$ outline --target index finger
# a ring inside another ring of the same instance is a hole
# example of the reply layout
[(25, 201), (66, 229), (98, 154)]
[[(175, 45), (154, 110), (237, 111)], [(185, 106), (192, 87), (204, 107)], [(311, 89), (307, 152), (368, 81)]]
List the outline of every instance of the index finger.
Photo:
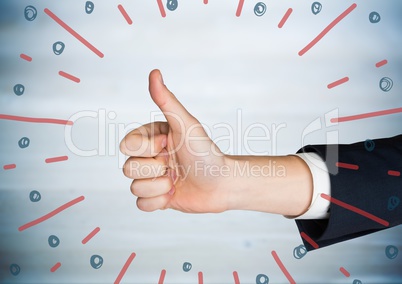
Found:
[(124, 154), (129, 156), (138, 157), (153, 157), (159, 154), (166, 145), (166, 141), (169, 128), (167, 122), (153, 122), (142, 126), (129, 132), (123, 139), (120, 144), (120, 151)]

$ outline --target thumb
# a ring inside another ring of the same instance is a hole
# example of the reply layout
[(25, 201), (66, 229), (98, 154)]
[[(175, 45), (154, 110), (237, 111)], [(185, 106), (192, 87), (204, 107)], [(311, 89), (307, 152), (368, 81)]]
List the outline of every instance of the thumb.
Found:
[(197, 122), (194, 118), (177, 99), (172, 92), (170, 92), (164, 84), (162, 76), (160, 70), (153, 70), (149, 76), (149, 91), (151, 96), (153, 100), (163, 113), (167, 120), (172, 130), (180, 131), (184, 131), (183, 127), (186, 127), (192, 124)]

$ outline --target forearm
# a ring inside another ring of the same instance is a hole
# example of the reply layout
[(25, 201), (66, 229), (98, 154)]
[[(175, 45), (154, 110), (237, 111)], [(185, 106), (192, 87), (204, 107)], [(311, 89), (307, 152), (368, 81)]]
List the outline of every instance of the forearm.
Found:
[(249, 210), (279, 214), (289, 216), (298, 216), (304, 213), (310, 205), (313, 191), (313, 186), (311, 174), (309, 168), (303, 160), (296, 156), (226, 156), (227, 163), (232, 170), (233, 175), (228, 182), (228, 206), (230, 210)]

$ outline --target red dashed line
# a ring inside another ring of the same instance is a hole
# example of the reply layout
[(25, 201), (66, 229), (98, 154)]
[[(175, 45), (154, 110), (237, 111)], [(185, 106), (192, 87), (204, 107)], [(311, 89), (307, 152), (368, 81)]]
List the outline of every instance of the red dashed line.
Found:
[(349, 81), (349, 77), (345, 77), (343, 78), (338, 80), (332, 83), (328, 84), (328, 89), (331, 89), (340, 85)]
[(160, 277), (158, 283), (159, 284), (163, 284), (164, 282), (165, 277), (166, 273), (166, 271), (164, 268), (161, 272)]
[(131, 254), (124, 265), (116, 279), (114, 283), (115, 284), (119, 284), (127, 270), (132, 262), (136, 256), (136, 254), (135, 253), (131, 253)]
[(339, 269), (342, 274), (346, 277), (350, 277), (350, 274), (344, 267), (340, 267)]
[(84, 245), (94, 237), (100, 230), (100, 229), (101, 228), (97, 227), (82, 240), (82, 244), (84, 244)]
[(59, 75), (72, 81), (78, 83), (80, 83), (80, 79), (74, 76), (63, 71), (59, 71)]
[(132, 25), (133, 21), (132, 20), (124, 8), (120, 3), (118, 6), (118, 8), (119, 10), (129, 25)]
[(16, 168), (16, 164), (6, 164), (8, 165), (4, 165), (3, 168), (4, 170), (8, 170), (15, 169)]
[(29, 62), (33, 61), (32, 60), (32, 57), (29, 56), (25, 54), (20, 54), (20, 58), (21, 58)]
[(314, 248), (316, 249), (319, 248), (319, 245), (305, 233), (303, 232), (301, 232), (301, 237), (306, 241)]
[(359, 166), (354, 164), (345, 163), (339, 162), (337, 162), (336, 165), (337, 167), (342, 168), (353, 170), (358, 170), (359, 168)]
[(239, 276), (238, 275), (237, 271), (234, 271), (233, 274), (235, 284), (240, 284)]
[(342, 207), (353, 212), (365, 217), (386, 227), (390, 226), (389, 225), (389, 222), (382, 219), (376, 216), (361, 209), (351, 205), (327, 195), (322, 193), (320, 196), (325, 199), (331, 202), (332, 203)]
[(389, 62), (387, 60), (383, 60), (375, 64), (376, 67), (379, 68), (387, 64)]
[(401, 174), (399, 171), (389, 170), (388, 173), (388, 175), (393, 176), (399, 177)]
[(63, 21), (59, 18), (52, 12), (48, 9), (46, 7), (43, 11), (57, 23), (73, 36), (88, 48), (97, 55), (101, 58), (105, 57), (103, 56), (105, 55), (101, 52), (91, 44), (74, 30)]
[(52, 163), (64, 161), (68, 160), (68, 156), (60, 156), (58, 157), (54, 157), (45, 159), (45, 163)]
[(293, 11), (293, 9), (291, 8), (289, 8), (286, 13), (285, 13), (283, 17), (278, 25), (278, 28), (282, 28), (290, 16)]
[(36, 118), (19, 116), (9, 115), (4, 114), (0, 114), (0, 119), (7, 120), (18, 121), (22, 122), (39, 123), (59, 124), (66, 125), (73, 125), (73, 121), (56, 119), (42, 118)]
[(166, 13), (163, 5), (162, 0), (157, 0), (157, 3), (162, 17), (166, 17)]
[(244, 4), (244, 0), (239, 0), (238, 6), (236, 12), (236, 16), (239, 17), (240, 17), (243, 7)]
[(61, 264), (62, 263), (58, 262), (52, 267), (51, 267), (50, 271), (53, 273), (54, 272), (60, 268), (61, 266)]
[(202, 272), (198, 272), (198, 284), (203, 284), (203, 273)]
[(351, 121), (368, 118), (380, 116), (393, 114), (400, 113), (402, 112), (402, 107), (398, 108), (397, 108), (379, 111), (367, 113), (360, 114), (356, 115), (335, 118), (330, 119), (331, 123), (337, 123)]
[(24, 225), (20, 226), (18, 229), (19, 231), (23, 231), (31, 227), (39, 224), (49, 219), (76, 204), (84, 200), (86, 198), (83, 196), (81, 196), (61, 206), (47, 214)]
[(315, 38), (304, 48), (298, 53), (300, 57), (301, 56), (303, 55), (308, 51), (316, 44), (333, 28), (342, 20), (349, 14), (357, 7), (357, 4), (354, 3), (327, 26), (319, 35)]
[(274, 259), (281, 270), (291, 284), (296, 284), (295, 280), (292, 277), (283, 264), (279, 257), (275, 251), (272, 251), (271, 253)]

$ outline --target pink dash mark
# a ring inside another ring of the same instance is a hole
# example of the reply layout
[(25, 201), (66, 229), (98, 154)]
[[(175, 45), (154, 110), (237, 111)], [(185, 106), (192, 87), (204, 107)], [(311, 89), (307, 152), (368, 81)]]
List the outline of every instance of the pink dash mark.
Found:
[(289, 8), (283, 17), (278, 25), (278, 28), (282, 28), (290, 16), (292, 14), (293, 10), (292, 8)]
[(158, 6), (162, 17), (166, 17), (166, 13), (163, 5), (162, 0), (157, 0)]
[(208, 4), (208, 0), (204, 0), (204, 2), (203, 0), (204, 4)]
[(243, 7), (244, 3), (244, 0), (239, 0), (238, 7), (237, 6), (236, 16), (239, 17), (240, 17)]
[(115, 284), (121, 283), (120, 282), (126, 272), (132, 261), (133, 261), (136, 256), (136, 254), (134, 253), (132, 253), (127, 260), (120, 272), (114, 283)]
[(300, 57), (301, 56), (303, 55), (308, 51), (321, 40), (324, 36), (342, 20), (357, 7), (357, 4), (354, 3), (334, 20), (315, 38), (304, 48), (298, 53)]
[(295, 284), (296, 283), (295, 281), (285, 267), (275, 251), (272, 251), (271, 253), (274, 259), (279, 267), (282, 271), (283, 273), (291, 284)]
[(389, 170), (388, 173), (388, 175), (393, 176), (399, 177), (401, 174), (399, 171)]
[(198, 284), (203, 284), (203, 273), (202, 272), (198, 272)]
[(160, 277), (158, 283), (159, 284), (163, 284), (164, 282), (165, 277), (166, 273), (166, 271), (164, 268), (161, 272)]
[(389, 62), (387, 60), (383, 60), (375, 64), (376, 67), (379, 68), (387, 64)]
[(240, 284), (239, 276), (238, 275), (237, 271), (234, 271), (233, 274), (235, 284)]
[(54, 157), (45, 159), (45, 163), (52, 163), (64, 161), (68, 160), (68, 156), (60, 156), (58, 157)]
[(392, 114), (401, 113), (402, 111), (402, 106), (401, 108), (397, 108), (393, 109), (379, 111), (361, 114), (349, 116), (341, 117), (337, 118), (333, 118), (330, 120), (332, 124), (333, 123), (344, 122), (357, 120), (380, 116), (388, 115)]
[(342, 274), (346, 277), (350, 277), (350, 274), (344, 267), (340, 267), (339, 269)]
[(301, 232), (301, 237), (310, 244), (313, 248), (318, 249), (319, 247), (319, 245), (305, 233), (303, 232)]
[(18, 228), (19, 231), (23, 231), (29, 228), (45, 221), (56, 215), (78, 203), (84, 200), (86, 198), (83, 196), (81, 196), (61, 206), (47, 214), (22, 226)]
[(349, 81), (349, 77), (345, 77), (343, 78), (329, 84), (328, 84), (327, 88), (328, 86), (328, 89), (331, 89), (340, 85)]
[(59, 71), (59, 75), (72, 81), (78, 83), (80, 83), (80, 79), (74, 76), (63, 71)]
[(21, 58), (29, 62), (33, 61), (32, 60), (32, 57), (29, 56), (25, 54), (20, 54), (20, 58)]
[(82, 240), (82, 244), (84, 244), (84, 245), (94, 237), (100, 230), (100, 229), (101, 228), (97, 227)]
[(353, 170), (358, 170), (359, 168), (359, 166), (354, 164), (344, 163), (340, 162), (336, 162), (336, 166), (340, 168), (343, 168)]
[(72, 121), (56, 119), (42, 118), (34, 118), (28, 117), (16, 116), (10, 115), (0, 114), (0, 119), (7, 120), (20, 121), (22, 122), (39, 123), (60, 124), (63, 125), (73, 125), (73, 123)]
[(3, 168), (4, 170), (8, 170), (15, 169), (16, 168), (16, 164), (6, 164), (8, 165), (4, 165)]
[(59, 262), (57, 262), (54, 266), (50, 268), (50, 270), (52, 273), (59, 269), (61, 267), (61, 263)]
[(367, 212), (351, 205), (327, 195), (322, 193), (320, 196), (325, 199), (331, 202), (332, 203), (342, 207), (353, 212), (372, 220), (386, 227), (388, 227), (390, 223), (386, 221)]
[(132, 20), (124, 8), (120, 3), (118, 6), (118, 8), (119, 10), (129, 25), (132, 25), (133, 21)]
[(96, 48), (80, 35), (64, 22), (59, 18), (52, 12), (48, 9), (46, 8), (45, 7), (44, 12), (50, 17), (57, 23), (73, 36), (88, 48), (97, 55), (101, 58), (105, 57), (103, 56), (105, 55)]

